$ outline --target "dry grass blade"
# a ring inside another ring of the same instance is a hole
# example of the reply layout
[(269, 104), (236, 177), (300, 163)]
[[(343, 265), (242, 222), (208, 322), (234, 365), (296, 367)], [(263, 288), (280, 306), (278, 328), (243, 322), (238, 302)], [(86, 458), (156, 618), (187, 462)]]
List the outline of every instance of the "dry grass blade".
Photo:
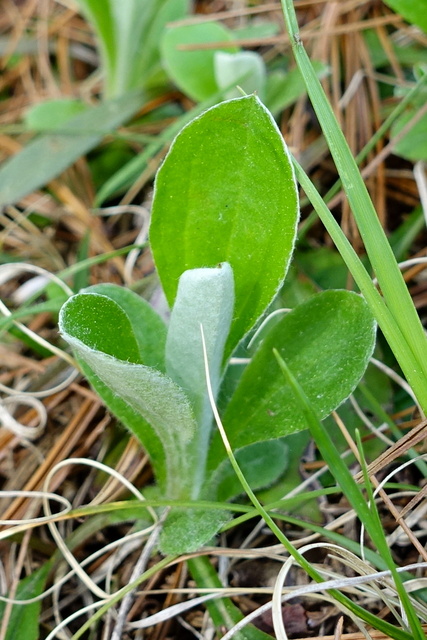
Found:
[[(396, 443), (390, 447), (368, 466), (368, 471), (370, 475), (374, 475), (386, 467), (398, 458), (402, 456), (426, 438), (427, 432), (427, 421), (422, 421), (403, 436)], [(362, 472), (360, 472), (354, 477), (358, 482), (362, 482)]]

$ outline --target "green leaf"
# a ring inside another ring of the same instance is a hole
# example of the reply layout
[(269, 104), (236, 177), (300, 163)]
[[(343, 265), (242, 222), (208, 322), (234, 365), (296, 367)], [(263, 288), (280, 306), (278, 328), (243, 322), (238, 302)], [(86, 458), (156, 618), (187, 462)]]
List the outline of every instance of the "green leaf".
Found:
[[(226, 89), (234, 84), (239, 86), (246, 94), (256, 93), (263, 100), (267, 73), (263, 59), (258, 53), (250, 51), (245, 51), (234, 53), (229, 53), (218, 51), (214, 57), (214, 70), (217, 86), (222, 89)], [(241, 96), (241, 92), (237, 87), (228, 90), (224, 95), (224, 98), (229, 99), (235, 98)]]
[[(223, 636), (225, 630), (229, 630), (243, 618), (243, 614), (229, 598), (223, 598), (206, 601), (206, 606), (217, 631), (218, 636)], [(191, 574), (199, 588), (222, 589), (223, 585), (218, 575), (216, 567), (213, 566), (208, 556), (203, 555), (194, 557), (188, 559), (188, 564)], [(271, 637), (255, 627), (249, 624), (240, 631), (234, 634), (234, 640), (270, 640)]]
[(33, 140), (20, 152), (5, 162), (0, 170), (0, 206), (14, 203), (38, 188), (42, 187), (61, 173), (80, 157), (99, 144), (105, 135), (128, 120), (140, 108), (142, 101), (142, 93), (138, 91), (127, 94), (118, 99), (109, 101), (85, 111), (63, 124), (62, 133), (58, 132), (42, 135)]
[(167, 23), (185, 17), (189, 8), (189, 0), (143, 0), (127, 0), (123, 2), (115, 0), (78, 0), (83, 11), (95, 30), (97, 35), (106, 86), (105, 92), (108, 97), (120, 96), (133, 89), (146, 87), (151, 75), (156, 72), (159, 65), (159, 42), (161, 34)]
[[(210, 22), (196, 24), (170, 28), (165, 33), (161, 42), (161, 51), (163, 64), (172, 81), (187, 95), (195, 101), (201, 101), (209, 98), (219, 90), (215, 77), (214, 62), (215, 52), (222, 51), (233, 53), (238, 50), (232, 43), (233, 33), (218, 23)], [(185, 46), (210, 43), (230, 42), (230, 46), (220, 46), (216, 49), (204, 49), (186, 50)]]
[[(39, 618), (41, 610), (42, 600), (22, 605), (13, 605), (6, 632), (5, 640), (15, 640), (18, 638), (25, 638), (25, 640), (37, 640), (39, 637)], [(28, 576), (24, 578), (19, 582), (15, 596), (15, 600), (27, 600), (38, 596), (43, 592), (48, 574), (51, 568), (51, 564), (47, 563)], [(0, 602), (0, 620), (2, 619), (5, 606), (5, 602)]]
[(212, 539), (223, 525), (230, 519), (230, 515), (226, 511), (220, 510), (214, 510), (206, 508), (195, 508), (187, 509), (173, 508), (165, 521), (160, 537), (160, 548), (163, 554), (168, 555), (180, 555), (184, 553), (190, 553), (198, 550)]
[(160, 438), (151, 425), (124, 400), (117, 395), (114, 390), (102, 381), (94, 372), (81, 358), (77, 358), (81, 369), (84, 375), (102, 400), (110, 412), (136, 437), (150, 457), (150, 460), (157, 483), (163, 492), (167, 494), (167, 470), (165, 456), (164, 446)]
[(407, 21), (418, 26), (422, 29), (427, 32), (427, 0), (384, 0), (385, 4), (392, 8), (395, 12), (399, 14)]
[[(236, 459), (246, 479), (253, 490), (269, 487), (285, 472), (289, 463), (289, 448), (286, 443), (286, 438), (255, 443), (236, 452)], [(214, 491), (215, 499), (222, 501), (229, 500), (239, 495), (243, 492), (241, 483), (228, 460), (224, 460), (209, 480), (209, 492)], [(212, 496), (207, 492), (207, 498)]]
[(105, 295), (101, 295), (97, 293), (80, 293), (70, 298), (62, 308), (60, 330), (67, 336), (72, 336), (74, 340), (84, 343), (87, 348), (100, 351), (107, 355), (132, 363), (142, 363), (138, 346), (130, 321), (127, 315), (115, 301)]
[(160, 371), (164, 371), (165, 346), (167, 329), (163, 320), (145, 300), (127, 288), (112, 284), (97, 284), (85, 289), (80, 293), (95, 293), (106, 296), (118, 304), (127, 316), (132, 326), (131, 330), (138, 346), (140, 357), (140, 362), (146, 365), (154, 367)]
[[(136, 52), (136, 58), (139, 62), (140, 68), (135, 70), (135, 75), (139, 74), (146, 79), (144, 85), (149, 89), (159, 75), (160, 71), (167, 77), (163, 69), (161, 58), (160, 44), (164, 33), (168, 24), (186, 17), (190, 10), (191, 0), (161, 0), (161, 7), (158, 0), (151, 0), (153, 6), (153, 10), (152, 18), (149, 29), (146, 31), (144, 39), (144, 55), (139, 55)], [(137, 10), (140, 10), (141, 4), (139, 0), (137, 2)]]
[(24, 119), (27, 128), (36, 131), (50, 131), (66, 124), (68, 120), (80, 113), (87, 110), (88, 106), (79, 100), (62, 98), (57, 100), (51, 100), (34, 105), (26, 112)]
[[(164, 450), (164, 467), (167, 471), (167, 493), (169, 497), (188, 497), (193, 490), (194, 461), (186, 453), (186, 446), (197, 428), (190, 403), (182, 390), (169, 378), (156, 369), (140, 364), (140, 352), (128, 316), (113, 300), (95, 293), (82, 293), (70, 298), (60, 310), (59, 326), (63, 336), (86, 366), (84, 370), (90, 380), (95, 375), (110, 392), (113, 413), (115, 409), (114, 396), (120, 398), (119, 411), (123, 414), (123, 403), (142, 419), (142, 428), (147, 423), (152, 427), (141, 436), (139, 429), (133, 430), (134, 423), (130, 421), (126, 425), (139, 437), (150, 455), (152, 448), (158, 457), (160, 441)], [(151, 436), (154, 429), (156, 437), (151, 443)]]
[(192, 402), (195, 414), (200, 424), (204, 424), (207, 416), (210, 424), (212, 414), (207, 396), (207, 389), (201, 332), (201, 324), (204, 334), (212, 387), (215, 396), (218, 390), (222, 372), (223, 351), (228, 334), (233, 313), (234, 299), (233, 273), (229, 263), (224, 263), (215, 268), (194, 269), (184, 272), (180, 279), (176, 301), (172, 311), (166, 345), (166, 372), (186, 393)]
[[(397, 155), (414, 162), (427, 160), (427, 114), (420, 119), (394, 147), (393, 152)], [(392, 138), (396, 136), (416, 114), (418, 110), (415, 108), (408, 111), (397, 120), (392, 128), (391, 133)]]
[(169, 304), (173, 306), (179, 278), (185, 270), (200, 267), (212, 267), (221, 262), (229, 262), (233, 270), (235, 282), (235, 312), (225, 352), (227, 357), (268, 306), (283, 281), (294, 245), (298, 212), (298, 197), (289, 156), (281, 135), (269, 113), (254, 95), (225, 102), (210, 109), (183, 129), (177, 137), (157, 175), (150, 233), (151, 245), (158, 272)]
[[(376, 326), (370, 311), (363, 299), (352, 292), (331, 290), (316, 295), (290, 312), (269, 332), (243, 374), (240, 382), (223, 415), (223, 423), (232, 447), (236, 449), (256, 442), (280, 437), (307, 428), (305, 416), (290, 386), (284, 383), (280, 368), (273, 355), (273, 348), (277, 350), (290, 367), (321, 420), (343, 402), (355, 388), (365, 370), (374, 347)], [(208, 466), (212, 470), (224, 456), (222, 442), (216, 432), (210, 449)]]
[(117, 49), (118, 43), (116, 42), (114, 22), (111, 3), (107, 0), (78, 0), (78, 3), (90, 23), (97, 33), (99, 50), (104, 73), (106, 76), (107, 89), (112, 83), (114, 77), (118, 54)]

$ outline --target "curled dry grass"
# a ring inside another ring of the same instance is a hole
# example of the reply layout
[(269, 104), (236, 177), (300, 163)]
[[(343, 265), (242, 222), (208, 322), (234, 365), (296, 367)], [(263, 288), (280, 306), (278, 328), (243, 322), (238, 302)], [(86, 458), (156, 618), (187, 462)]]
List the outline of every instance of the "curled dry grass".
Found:
[[(57, 356), (37, 354), (24, 343), (2, 336), (0, 384), (20, 393), (13, 407), (5, 401), (0, 434), (2, 521), (8, 521), (15, 535), (10, 538), (5, 525), (1, 534), (1, 586), (13, 599), (20, 578), (43, 565), (58, 546), (46, 524), (32, 521), (41, 515), (39, 493), (48, 490), (64, 498), (73, 509), (116, 502), (129, 495), (119, 476), (110, 478), (96, 469), (66, 462), (74, 457), (106, 463), (143, 492), (152, 479), (148, 461), (135, 441), (120, 430), (82, 379), (74, 379), (63, 388), (59, 387), (70, 370)], [(296, 0), (302, 27), (300, 32), (312, 57), (328, 64), (332, 73), (322, 81), (355, 156), (367, 144), (397, 99), (380, 97), (379, 81), (405, 88), (410, 84), (393, 48), (393, 42), (405, 39), (425, 44), (426, 39), (377, 1)], [(95, 102), (100, 86), (92, 32), (69, 0), (3, 0), (0, 22), (0, 48), (4, 67), (0, 82), (0, 161), (17, 152), (30, 138), (19, 122), (29, 107), (44, 100), (66, 96)], [(25, 262), (56, 274), (79, 261), (78, 250), (88, 236), (87, 258), (121, 249), (144, 238), (152, 177), (162, 157), (155, 157), (137, 185), (110, 210), (95, 216), (91, 210), (95, 189), (86, 160), (82, 159), (45, 188), (1, 212), (0, 233), (2, 260)], [(81, 511), (81, 517), (64, 514), (48, 519), (56, 520), (60, 539), (74, 539), (72, 553), (89, 577), (61, 582), (68, 569), (56, 554), (50, 583), (58, 586), (42, 602), (41, 637), (50, 637), (48, 632), (62, 620), (85, 607), (91, 613), (100, 588), (112, 592), (129, 583), (142, 544), (152, 541), (153, 520), (138, 532), (128, 522), (113, 523), (107, 513), (94, 516), (95, 530)], [(203, 594), (190, 580), (184, 558), (156, 567), (161, 558), (152, 556), (139, 569), (154, 569), (130, 603), (125, 637), (158, 640), (164, 638), (213, 637), (213, 629), (203, 607)], [(357, 603), (386, 618), (399, 607), (391, 585), (358, 583), (354, 576), (369, 572), (366, 564), (348, 553), (343, 559), (337, 551), (326, 546), (329, 531), (357, 541), (360, 529), (345, 499), (323, 497), (317, 502), (324, 530), (306, 525), (295, 516), (282, 517), (284, 530), (297, 548), (321, 543), (309, 551), (311, 562), (330, 580), (348, 579), (345, 587)], [(270, 600), (286, 555), (273, 536), (251, 519), (223, 533), (217, 547), (204, 549), (228, 585), (221, 593), (231, 595), (246, 616)], [(422, 545), (425, 535), (424, 490), (414, 489), (421, 478), (413, 466), (394, 472), (406, 491), (378, 494), (378, 506), (398, 564), (403, 566), (427, 559)], [(395, 159), (386, 138), (381, 138), (361, 166), (380, 219), (389, 231), (399, 226), (405, 214), (419, 203), (419, 187), (409, 164)], [(283, 619), (291, 637), (332, 639), (385, 638), (380, 632), (361, 630), (356, 619), (342, 618), (334, 600), (301, 589), (300, 600), (282, 605)], [(306, 98), (301, 98), (281, 119), (281, 128), (290, 147), (324, 190), (336, 180), (335, 172)], [(146, 251), (141, 254), (120, 255), (89, 267), (89, 282), (130, 283), (154, 296), (158, 294), (150, 254)], [(241, 26), (253, 14), (281, 22), (279, 3), (221, 2), (196, 2), (197, 13), (189, 21), (215, 18), (232, 27)], [(400, 441), (399, 449), (387, 439), (387, 451), (371, 465), (372, 478), (384, 478), (403, 450), (412, 447), (424, 454), (424, 424), (402, 412), (386, 418), (409, 434)], [(29, 292), (22, 287), (29, 277), (21, 272), (1, 278), (2, 298), (18, 308)], [(374, 30), (388, 57), (389, 76), (385, 77), (375, 70), (362, 33), (368, 27)], [(319, 487), (322, 474), (328, 471), (313, 453), (300, 466), (302, 483), (292, 494)], [(26, 320), (26, 327), (52, 344), (58, 343), (53, 315), (46, 310)], [(291, 51), (285, 35), (244, 43), (261, 51), (268, 61)], [(338, 194), (333, 203), (347, 234), (357, 249), (362, 248), (347, 205)], [(426, 296), (424, 281), (418, 277), (425, 264), (407, 270), (417, 306), (424, 307)], [(175, 91), (144, 105), (143, 112), (148, 115), (161, 103), (177, 101), (187, 110), (190, 101)], [(304, 587), (308, 579), (297, 567), (290, 567), (284, 587)], [(111, 638), (118, 620), (109, 612), (96, 633), (98, 638)], [(158, 135), (171, 121), (167, 119), (131, 130), (136, 134)], [(309, 243), (331, 244), (318, 225), (310, 230)], [(257, 624), (268, 632), (274, 632), (271, 614), (267, 607)], [(0, 630), (0, 638), (5, 638), (12, 609), (6, 604)], [(425, 586), (425, 570), (414, 574), (413, 588)], [(32, 211), (44, 216), (48, 223), (43, 228), (33, 222)], [(425, 249), (418, 240), (410, 257), (426, 256)], [(336, 417), (351, 449), (356, 448), (343, 423)], [(80, 628), (83, 618), (69, 624), (72, 633)], [(143, 141), (130, 143), (136, 153), (143, 148)], [(403, 515), (408, 519), (405, 533), (400, 526)], [(389, 437), (374, 429), (371, 437)], [(418, 605), (420, 616), (425, 620), (425, 607)], [(140, 630), (145, 617), (148, 630)]]

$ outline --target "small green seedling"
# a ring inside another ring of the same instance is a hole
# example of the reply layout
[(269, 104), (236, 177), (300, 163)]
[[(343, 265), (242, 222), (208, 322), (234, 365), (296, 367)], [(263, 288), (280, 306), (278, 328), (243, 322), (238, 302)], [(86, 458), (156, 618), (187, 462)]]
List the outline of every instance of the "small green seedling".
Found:
[[(84, 373), (109, 408), (140, 441), (150, 456), (160, 494), (171, 500), (230, 500), (242, 492), (232, 470), (219, 434), (215, 432), (207, 393), (200, 326), (203, 326), (212, 387), (220, 407), (226, 432), (242, 469), (254, 490), (273, 483), (285, 469), (292, 454), (284, 437), (307, 427), (305, 416), (283, 376), (273, 350), (285, 360), (321, 420), (345, 400), (360, 381), (374, 346), (376, 324), (364, 300), (355, 293), (337, 290), (321, 292), (282, 317), (255, 348), (246, 367), (232, 364), (231, 356), (267, 310), (283, 282), (292, 255), (298, 216), (297, 190), (289, 155), (274, 120), (256, 96), (249, 96), (220, 103), (186, 126), (175, 140), (156, 178), (150, 239), (157, 270), (171, 311), (168, 327), (148, 303), (129, 290), (110, 284), (92, 286), (70, 298), (61, 309), (60, 331), (74, 351)], [(162, 532), (161, 547), (165, 553), (180, 553), (194, 550), (211, 539), (228, 517), (227, 512), (199, 508), (171, 510)]]

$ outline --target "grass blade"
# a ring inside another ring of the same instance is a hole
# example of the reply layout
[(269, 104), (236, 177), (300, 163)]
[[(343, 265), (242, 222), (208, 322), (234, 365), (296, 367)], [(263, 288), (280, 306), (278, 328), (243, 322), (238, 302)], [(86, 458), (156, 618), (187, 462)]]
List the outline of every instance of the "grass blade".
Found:
[[(305, 80), (308, 94), (311, 100), (336, 165), (368, 255), (374, 270), (393, 320), (397, 325), (407, 345), (407, 358), (410, 360), (416, 376), (427, 378), (427, 340), (422, 326), (405, 283), (383, 229), (379, 221), (366, 187), (347, 143), (301, 41), (295, 11), (291, 0), (282, 0), (283, 13), (296, 61)], [(420, 399), (420, 403), (427, 411), (427, 399), (425, 391)]]

